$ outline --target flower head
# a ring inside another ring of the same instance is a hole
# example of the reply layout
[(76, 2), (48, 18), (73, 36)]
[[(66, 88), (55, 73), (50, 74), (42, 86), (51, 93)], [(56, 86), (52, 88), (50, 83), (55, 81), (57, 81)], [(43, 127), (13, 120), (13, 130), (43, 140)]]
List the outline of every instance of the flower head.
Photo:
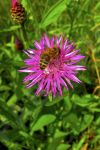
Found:
[[(62, 95), (62, 87), (65, 87), (68, 91), (68, 87), (69, 85), (72, 89), (73, 87), (73, 86), (71, 82), (72, 81), (79, 83), (82, 82), (75, 76), (77, 75), (77, 71), (81, 70), (82, 71), (86, 70), (84, 66), (78, 65), (77, 66), (77, 62), (78, 62), (86, 56), (79, 55), (79, 50), (75, 50), (75, 48), (74, 43), (71, 43), (67, 40), (69, 39), (64, 39), (62, 35), (58, 38), (57, 36), (54, 36), (50, 39), (46, 34), (41, 38), (40, 42), (35, 41), (34, 44), (36, 49), (32, 49), (24, 52), (28, 55), (29, 58), (25, 60), (24, 61), (26, 65), (23, 69), (19, 70), (21, 72), (25, 72), (30, 73), (24, 78), (24, 82), (27, 83), (28, 83), (27, 86), (29, 88), (35, 85), (36, 84), (38, 84), (38, 88), (36, 92), (36, 96), (37, 95), (42, 91), (46, 91), (45, 92), (47, 96), (50, 92), (54, 97), (59, 91), (60, 95)], [(41, 65), (44, 65), (42, 68)]]
[(11, 16), (14, 21), (19, 24), (23, 24), (25, 22), (26, 18), (26, 13), (24, 7), (20, 4), (18, 0), (12, 0), (12, 5), (11, 12)]

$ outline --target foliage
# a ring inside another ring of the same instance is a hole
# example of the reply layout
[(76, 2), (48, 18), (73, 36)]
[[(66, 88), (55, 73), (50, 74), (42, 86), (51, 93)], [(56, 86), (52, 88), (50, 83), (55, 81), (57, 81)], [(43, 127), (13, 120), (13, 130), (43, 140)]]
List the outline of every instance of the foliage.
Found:
[[(1, 141), (0, 149), (4, 148), (11, 150), (79, 150), (100, 150), (100, 69), (100, 55), (99, 57), (100, 49), (100, 16), (99, 12), (100, 8), (100, 2), (97, 0), (61, 0), (57, 1), (53, 0), (37, 0), (31, 1), (25, 0), (21, 0), (21, 2), (25, 8), (27, 15), (27, 20), (25, 24), (25, 30), (19, 25), (12, 22), (10, 15), (10, 10), (11, 5), (9, 1), (0, 1), (0, 143)], [(23, 74), (19, 73), (18, 70), (23, 64), (22, 60), (26, 57), (21, 50), (17, 51), (15, 47), (15, 39), (18, 38), (21, 40), (24, 45), (24, 49), (33, 48), (33, 40), (35, 39), (39, 40), (41, 35), (45, 32), (51, 36), (54, 34), (58, 35), (63, 34), (76, 43), (77, 47), (81, 49), (81, 53), (86, 55), (85, 61), (82, 62), (82, 65), (86, 66), (87, 70), (83, 73), (79, 73), (79, 78), (84, 82), (80, 85), (74, 84), (74, 90), (69, 90), (69, 93), (63, 88), (63, 97), (57, 96), (54, 100), (51, 96), (47, 97), (41, 96), (35, 97), (34, 92), (37, 87), (36, 86), (30, 89), (26, 89), (22, 82)]]

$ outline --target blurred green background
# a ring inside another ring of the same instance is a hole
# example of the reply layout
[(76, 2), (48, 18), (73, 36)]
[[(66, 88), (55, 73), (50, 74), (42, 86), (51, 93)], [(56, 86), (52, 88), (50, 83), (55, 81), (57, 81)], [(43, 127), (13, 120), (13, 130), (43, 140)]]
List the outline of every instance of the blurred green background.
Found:
[[(25, 25), (24, 32), (21, 26), (13, 22), (11, 18), (11, 1), (4, 0), (6, 1), (0, 1), (0, 150), (61, 150), (100, 150), (100, 0), (62, 0), (58, 1), (54, 0), (21, 0), (20, 2), (24, 7), (27, 13), (27, 19)], [(23, 54), (22, 49), (34, 48), (33, 42), (35, 39), (39, 42), (40, 37), (46, 32), (50, 37), (55, 34), (59, 36), (59, 35), (63, 34), (67, 37), (72, 41), (76, 42), (77, 48), (81, 48), (81, 53), (87, 57), (81, 61), (82, 65), (86, 66), (87, 70), (84, 72), (78, 74), (79, 79), (82, 80), (82, 85), (74, 84), (74, 90), (70, 90), (69, 92), (64, 89), (63, 92), (63, 97), (56, 97), (53, 101), (51, 96), (45, 97), (42, 95), (35, 97), (34, 93), (35, 89), (36, 91), (37, 85), (30, 89), (26, 89), (22, 82), (23, 78), (26, 74), (20, 73), (18, 71), (23, 65), (23, 60), (26, 56)], [(21, 40), (22, 48), (18, 49), (16, 46), (15, 41), (17, 39)]]

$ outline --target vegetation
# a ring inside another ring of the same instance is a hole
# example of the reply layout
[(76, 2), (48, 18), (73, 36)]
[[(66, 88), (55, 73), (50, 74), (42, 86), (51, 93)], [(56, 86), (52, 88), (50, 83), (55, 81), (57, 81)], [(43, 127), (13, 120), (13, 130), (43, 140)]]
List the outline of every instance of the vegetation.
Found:
[[(100, 150), (100, 54), (100, 1), (96, 0), (58, 0), (60, 1), (52, 0), (22, 0), (20, 1), (24, 8), (27, 13), (27, 18), (24, 27), (12, 21), (11, 16), (11, 5), (10, 1), (4, 0), (6, 1), (0, 1), (0, 149), (17, 150)], [(53, 34), (59, 35), (63, 34), (71, 40), (75, 42), (76, 46), (81, 49), (81, 53), (87, 57), (81, 61), (81, 65), (86, 66), (87, 70), (84, 72), (78, 74), (79, 79), (82, 80), (82, 85), (74, 84), (74, 90), (67, 91), (63, 88), (63, 96), (54, 98), (51, 96), (46, 97), (42, 95), (35, 97), (34, 92), (37, 88), (37, 86), (32, 87), (31, 89), (27, 89), (23, 84), (22, 81), (25, 74), (17, 72), (23, 65), (23, 59), (27, 56), (23, 53), (22, 49), (34, 48), (33, 40), (39, 41), (40, 37), (46, 32), (51, 38)], [(21, 41), (20, 46), (16, 45), (16, 39), (19, 39)]]

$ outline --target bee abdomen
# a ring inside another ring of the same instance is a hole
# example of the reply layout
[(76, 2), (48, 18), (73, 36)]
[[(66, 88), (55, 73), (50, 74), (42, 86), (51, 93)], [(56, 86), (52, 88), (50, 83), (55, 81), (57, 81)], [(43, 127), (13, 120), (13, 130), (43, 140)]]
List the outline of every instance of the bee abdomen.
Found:
[(43, 70), (48, 66), (48, 62), (46, 61), (40, 61), (40, 69)]

